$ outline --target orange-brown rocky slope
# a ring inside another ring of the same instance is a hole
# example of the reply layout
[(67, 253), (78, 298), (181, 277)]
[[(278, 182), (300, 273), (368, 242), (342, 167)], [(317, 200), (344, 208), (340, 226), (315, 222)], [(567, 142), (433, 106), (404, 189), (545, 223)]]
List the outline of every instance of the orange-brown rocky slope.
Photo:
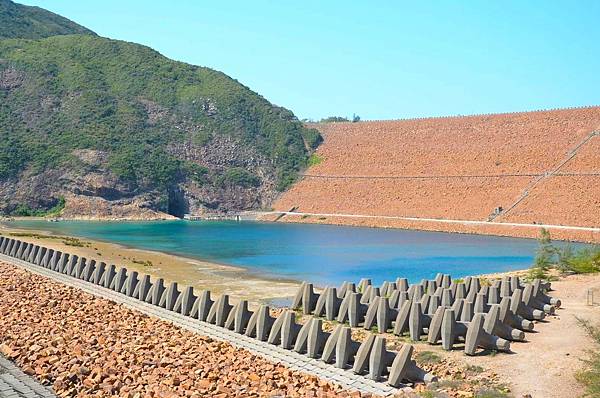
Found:
[[(276, 201), (274, 208), (283, 212), (293, 208), (299, 212), (321, 214), (343, 214), (427, 218), (507, 223), (552, 224), (595, 228), (600, 226), (600, 132), (600, 107), (503, 114), (388, 121), (315, 124), (326, 140), (316, 153), (323, 161), (306, 171), (304, 178)], [(409, 228), (519, 236), (535, 236), (539, 232), (537, 227), (520, 227), (491, 224), (477, 225), (378, 218), (339, 217), (329, 216), (287, 216), (284, 220)], [(556, 238), (600, 241), (600, 233), (592, 231), (572, 231), (555, 229), (551, 231)], [(503, 212), (493, 215), (497, 207), (503, 207)]]

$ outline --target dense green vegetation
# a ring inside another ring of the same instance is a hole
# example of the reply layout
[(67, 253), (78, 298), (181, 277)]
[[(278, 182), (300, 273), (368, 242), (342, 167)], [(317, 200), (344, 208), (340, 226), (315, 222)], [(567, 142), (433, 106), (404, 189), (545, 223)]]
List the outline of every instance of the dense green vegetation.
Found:
[(59, 215), (64, 208), (66, 203), (65, 198), (60, 196), (54, 206), (46, 210), (32, 209), (26, 204), (20, 204), (12, 211), (11, 215), (18, 217), (50, 217)]
[(578, 319), (579, 323), (586, 331), (593, 341), (594, 347), (588, 351), (588, 358), (583, 360), (585, 365), (584, 369), (578, 372), (576, 376), (577, 380), (583, 384), (586, 388), (585, 397), (596, 397), (600, 396), (600, 326), (591, 324), (588, 320)]
[(569, 245), (563, 247), (559, 247), (553, 244), (550, 234), (547, 230), (542, 229), (540, 233), (539, 246), (532, 266), (529, 272), (529, 276), (532, 280), (536, 278), (543, 279), (549, 279), (549, 273), (553, 268), (564, 274), (572, 274), (593, 273), (600, 272), (600, 246), (585, 247), (578, 250)]
[(350, 120), (346, 118), (338, 116), (329, 116), (331, 117), (322, 118), (319, 122), (323, 123), (338, 122), (347, 122)]
[(38, 7), (27, 6), (13, 3), (9, 0), (0, 0), (0, 39), (5, 38), (15, 38), (38, 39), (57, 35), (74, 34), (94, 34), (93, 32), (65, 18)]
[(308, 159), (308, 166), (314, 166), (320, 164), (323, 160), (322, 156), (316, 153), (313, 153)]

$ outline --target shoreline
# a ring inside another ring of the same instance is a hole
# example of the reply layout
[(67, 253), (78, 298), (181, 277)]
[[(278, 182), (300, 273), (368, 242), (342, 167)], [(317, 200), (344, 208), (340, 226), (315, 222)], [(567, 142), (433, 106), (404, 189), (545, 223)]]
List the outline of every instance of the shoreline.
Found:
[(90, 259), (126, 267), (150, 275), (154, 278), (163, 278), (166, 283), (174, 282), (197, 289), (206, 289), (217, 295), (229, 293), (233, 302), (243, 298), (255, 303), (273, 303), (293, 297), (300, 285), (301, 281), (254, 274), (246, 268), (186, 257), (176, 254), (132, 247), (118, 243), (83, 237), (59, 234), (41, 229), (15, 228), (0, 222), (0, 235), (5, 235)]
[[(542, 224), (535, 226), (536, 224), (516, 226), (510, 224), (502, 225), (504, 223), (470, 225), (469, 221), (449, 223), (442, 220), (438, 221), (433, 220), (426, 222), (416, 219), (412, 220), (406, 219), (390, 219), (386, 216), (367, 216), (369, 218), (337, 216), (333, 214), (326, 217), (308, 216), (280, 211), (255, 212), (254, 218), (243, 220), (248, 221), (271, 223), (303, 224), (326, 225), (365, 228), (375, 228), (455, 234), (490, 236), (506, 238), (531, 239), (537, 240), (541, 229), (546, 227)], [(568, 243), (600, 244), (600, 232), (571, 230), (549, 229), (553, 240)], [(136, 222), (181, 221), (185, 220), (165, 214), (152, 218), (113, 218), (91, 217), (57, 217), (56, 219), (63, 221)], [(0, 224), (6, 221), (48, 221), (55, 218), (43, 217), (6, 217), (0, 219)]]

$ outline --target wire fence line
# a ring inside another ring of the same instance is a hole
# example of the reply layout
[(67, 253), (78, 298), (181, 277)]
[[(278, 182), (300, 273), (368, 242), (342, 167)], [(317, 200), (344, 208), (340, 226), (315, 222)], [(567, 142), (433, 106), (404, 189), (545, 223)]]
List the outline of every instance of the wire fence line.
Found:
[(308, 178), (333, 179), (371, 179), (375, 180), (380, 179), (396, 179), (400, 180), (405, 179), (462, 179), (475, 178), (479, 179), (494, 178), (536, 177), (554, 176), (559, 177), (574, 177), (578, 176), (591, 177), (600, 177), (600, 171), (598, 172), (573, 172), (551, 173), (515, 173), (493, 174), (468, 174), (446, 175), (389, 175), (391, 176), (377, 175), (372, 176), (364, 175), (337, 175), (315, 174), (301, 173), (300, 176)]

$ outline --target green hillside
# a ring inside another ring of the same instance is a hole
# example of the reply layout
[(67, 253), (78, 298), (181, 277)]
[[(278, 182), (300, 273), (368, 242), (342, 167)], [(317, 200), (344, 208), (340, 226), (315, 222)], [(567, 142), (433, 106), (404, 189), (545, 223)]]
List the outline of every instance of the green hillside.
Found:
[(66, 35), (34, 40), (10, 39), (0, 40), (0, 202), (0, 209), (9, 214), (16, 209), (42, 210), (55, 206), (62, 196), (71, 194), (86, 198), (98, 197), (112, 201), (144, 197), (144, 207), (179, 215), (183, 212), (209, 210), (221, 211), (266, 207), (276, 194), (290, 185), (322, 138), (316, 130), (306, 128), (286, 109), (272, 105), (265, 99), (221, 72), (170, 60), (148, 47), (91, 35)]
[(5, 38), (15, 38), (38, 39), (57, 35), (80, 34), (94, 34), (93, 32), (63, 17), (38, 7), (35, 7), (16, 4), (9, 0), (0, 0), (0, 39)]

